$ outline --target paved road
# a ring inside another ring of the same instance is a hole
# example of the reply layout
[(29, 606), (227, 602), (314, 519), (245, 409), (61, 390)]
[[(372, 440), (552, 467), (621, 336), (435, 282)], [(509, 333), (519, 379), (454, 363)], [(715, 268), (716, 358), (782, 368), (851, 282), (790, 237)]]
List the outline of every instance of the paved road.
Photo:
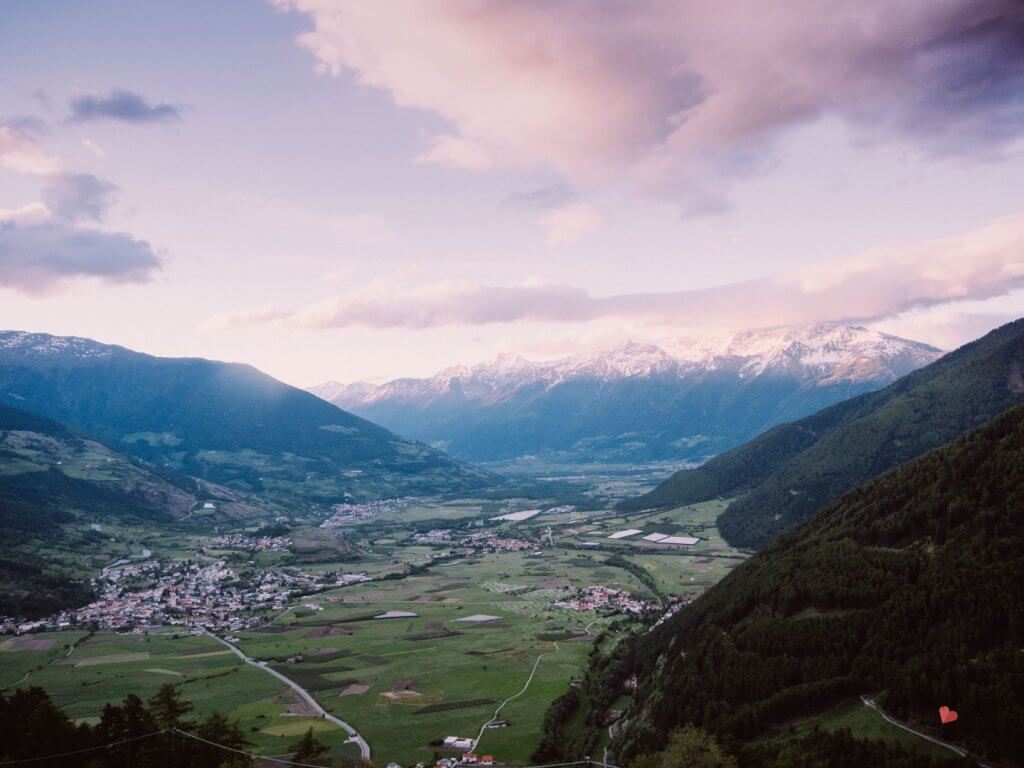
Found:
[(488, 725), (496, 720), (500, 712), (506, 704), (524, 694), (533, 680), (539, 664), (542, 659), (546, 656), (558, 652), (560, 649), (557, 641), (554, 642), (555, 650), (542, 653), (537, 657), (530, 674), (522, 689), (517, 693), (501, 702), (495, 711), (491, 719), (484, 724), (473, 743), (473, 751), (475, 751)]
[[(965, 750), (947, 742), (943, 741), (916, 730), (898, 721), (890, 716), (867, 695), (861, 695), (860, 698), (865, 705), (875, 710), (889, 723), (901, 729), (957, 754), (962, 757), (971, 757), (971, 755)], [(984, 768), (991, 768), (984, 763), (978, 761), (978, 765)]]
[(204, 629), (205, 634), (214, 639), (229, 649), (245, 662), (275, 677), (298, 693), (300, 697), (310, 705), (318, 715), (344, 729), (349, 735), (348, 742), (356, 743), (359, 747), (363, 758), (370, 759), (370, 748), (368, 744), (352, 726), (326, 711), (313, 697), (308, 691), (286, 676), (265, 663), (259, 662), (244, 654), (238, 647), (226, 640)]

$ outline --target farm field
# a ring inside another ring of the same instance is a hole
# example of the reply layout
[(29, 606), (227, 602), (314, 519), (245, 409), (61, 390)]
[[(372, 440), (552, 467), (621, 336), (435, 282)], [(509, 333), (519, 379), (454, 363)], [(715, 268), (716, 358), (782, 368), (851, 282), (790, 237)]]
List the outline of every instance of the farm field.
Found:
[[(565, 507), (522, 520), (497, 523), (481, 519), (531, 507), (522, 499), (512, 505), (473, 501), (441, 503), (414, 501), (404, 510), (415, 519), (370, 518), (362, 524), (327, 531), (309, 526), (292, 527), (292, 551), (248, 553), (209, 548), (210, 534), (177, 532), (148, 536), (123, 535), (120, 545), (133, 552), (151, 549), (153, 559), (222, 558), (237, 566), (298, 568), (305, 572), (365, 571), (372, 580), (298, 599), (285, 611), (264, 614), (272, 624), (236, 634), (236, 644), (244, 653), (273, 667), (309, 691), (326, 710), (352, 725), (370, 744), (374, 763), (429, 764), (436, 755), (454, 755), (439, 743), (445, 737), (480, 738), (478, 750), (508, 764), (526, 764), (540, 740), (546, 706), (584, 672), (594, 640), (605, 630), (606, 645), (621, 635), (606, 630), (619, 618), (552, 606), (579, 588), (601, 586), (624, 590), (654, 605), (659, 595), (690, 595), (709, 587), (742, 560), (743, 554), (722, 546), (714, 525), (723, 502), (627, 516), (610, 509), (586, 511)], [(133, 692), (147, 699), (165, 682), (177, 684), (200, 718), (216, 710), (238, 721), (257, 754), (282, 755), (310, 725), (336, 755), (359, 755), (340, 729), (312, 714), (292, 691), (270, 675), (244, 663), (210, 637), (154, 632), (147, 636), (61, 632), (0, 641), (0, 657), (5, 663), (0, 685), (40, 685), (74, 718), (96, 719), (105, 704)], [(537, 550), (483, 554), (474, 544), (417, 543), (414, 535), (442, 527), (459, 536), (485, 530), (502, 537), (536, 542)], [(622, 529), (654, 530), (701, 539), (693, 548), (671, 548), (606, 537)], [(499, 708), (504, 728), (483, 728)], [(550, 525), (556, 547), (539, 544)], [(583, 548), (580, 541), (600, 541), (600, 548)]]
[[(525, 763), (539, 741), (546, 704), (566, 690), (572, 677), (583, 674), (594, 635), (611, 621), (549, 605), (568, 588), (602, 584), (647, 595), (647, 591), (628, 571), (604, 566), (602, 557), (548, 550), (538, 557), (517, 553), (493, 554), (484, 559), (467, 559), (433, 567), (428, 574), (399, 580), (365, 583), (312, 599), (317, 611), (307, 609), (294, 623), (241, 633), (239, 647), (250, 656), (267, 661), (311, 691), (324, 707), (356, 728), (371, 743), (374, 761), (408, 764), (433, 759), (434, 753), (448, 754), (442, 747), (430, 744), (446, 736), (475, 737), (502, 701), (520, 692), (536, 666), (536, 672), (526, 692), (501, 709), (500, 719), (509, 721), (509, 728), (485, 729), (477, 750), (506, 762)], [(392, 611), (397, 618), (374, 619)]]
[[(97, 722), (105, 703), (120, 701), (131, 692), (147, 700), (166, 682), (174, 683), (194, 708), (193, 717), (204, 718), (216, 710), (239, 723), (255, 753), (271, 755), (285, 754), (305, 729), (313, 725), (320, 740), (333, 747), (337, 754), (353, 755), (351, 746), (340, 747), (346, 734), (317, 718), (305, 716), (296, 695), (273, 677), (239, 661), (237, 657), (211, 638), (167, 634), (135, 635), (99, 634), (88, 636), (83, 632), (58, 632), (11, 638), (0, 642), (0, 663), (4, 669), (0, 687), (42, 687), (71, 718), (86, 722)], [(69, 657), (65, 647), (80, 641)], [(27, 680), (21, 680), (25, 672), (31, 672)]]

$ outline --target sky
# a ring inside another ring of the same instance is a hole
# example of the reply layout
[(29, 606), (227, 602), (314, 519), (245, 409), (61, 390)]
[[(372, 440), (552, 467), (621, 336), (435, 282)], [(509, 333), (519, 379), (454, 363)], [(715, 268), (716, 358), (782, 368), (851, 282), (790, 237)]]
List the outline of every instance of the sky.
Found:
[(85, 336), (155, 354), (248, 362), (295, 386), (428, 375), (450, 365), (482, 362), (509, 351), (544, 360), (643, 340), (822, 321), (850, 322), (952, 348), (1024, 313), (1024, 6), (1013, 0), (794, 0), (774, 6), (739, 0), (726, 12), (713, 0), (518, 0), (391, 0), (219, 0), (215, 2), (8, 0), (0, 5), (0, 328)]

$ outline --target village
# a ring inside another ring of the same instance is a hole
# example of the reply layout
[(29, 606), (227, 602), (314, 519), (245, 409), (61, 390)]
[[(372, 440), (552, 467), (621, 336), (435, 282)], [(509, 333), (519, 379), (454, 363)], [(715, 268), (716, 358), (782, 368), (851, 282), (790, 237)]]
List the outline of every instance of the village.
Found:
[(206, 630), (217, 633), (235, 632), (260, 624), (266, 611), (284, 611), (291, 601), (299, 596), (369, 580), (365, 572), (334, 574), (311, 574), (270, 569), (241, 573), (219, 561), (208, 564), (189, 560), (176, 562), (151, 561), (139, 563), (118, 562), (107, 567), (93, 583), (98, 599), (78, 609), (63, 611), (29, 623), (6, 618), (1, 626), (4, 632), (20, 633), (85, 626), (129, 632), (142, 632), (158, 626), (179, 626), (197, 631)]
[(207, 547), (202, 548), (199, 552), (204, 553), (208, 549), (235, 550), (251, 552), (270, 551), (287, 551), (293, 542), (288, 536), (251, 536), (240, 533), (216, 536)]
[(591, 586), (575, 590), (574, 596), (551, 602), (553, 606), (578, 611), (597, 611), (611, 613), (625, 612), (637, 615), (649, 611), (658, 609), (659, 603), (643, 600), (638, 598), (628, 591), (601, 586)]
[(368, 520), (380, 513), (398, 511), (407, 507), (411, 499), (404, 498), (386, 499), (361, 503), (341, 503), (333, 506), (331, 515), (321, 523), (320, 528), (325, 529), (337, 528), (355, 522)]

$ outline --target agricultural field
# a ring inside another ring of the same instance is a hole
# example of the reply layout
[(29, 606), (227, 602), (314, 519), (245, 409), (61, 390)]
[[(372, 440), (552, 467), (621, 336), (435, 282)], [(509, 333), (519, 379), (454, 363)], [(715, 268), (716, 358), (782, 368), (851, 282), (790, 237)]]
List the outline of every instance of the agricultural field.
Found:
[(541, 735), (542, 720), (547, 703), (567, 689), (572, 678), (583, 673), (594, 636), (612, 620), (549, 605), (571, 588), (601, 584), (650, 596), (628, 571), (604, 566), (602, 557), (547, 550), (540, 556), (517, 553), (501, 553), (434, 566), (428, 573), (399, 580), (370, 582), (317, 596), (292, 623), (241, 633), (239, 646), (248, 656), (267, 661), (312, 692), (324, 707), (356, 728), (372, 744), (374, 761), (408, 764), (433, 759), (434, 753), (447, 754), (442, 747), (430, 744), (447, 736), (476, 737), (501, 703), (526, 689), (502, 708), (498, 719), (509, 721), (508, 728), (485, 729), (477, 750), (513, 764), (527, 762)]
[(295, 693), (268, 674), (245, 664), (212, 638), (201, 636), (177, 636), (167, 632), (147, 635), (102, 634), (88, 635), (83, 632), (58, 632), (10, 638), (0, 642), (0, 662), (4, 670), (0, 685), (9, 691), (18, 687), (41, 686), (72, 719), (96, 723), (105, 703), (120, 701), (131, 692), (147, 700), (165, 683), (172, 682), (194, 707), (194, 715), (202, 719), (216, 710), (238, 722), (257, 754), (283, 754), (311, 724), (317, 731), (317, 737), (340, 754), (353, 755), (351, 746), (340, 747), (344, 733), (311, 714)]
[[(303, 572), (362, 571), (372, 580), (295, 599), (287, 610), (264, 614), (267, 624), (231, 637), (240, 650), (303, 686), (327, 711), (350, 724), (370, 743), (374, 763), (428, 764), (438, 755), (454, 755), (439, 744), (445, 736), (480, 739), (477, 751), (509, 764), (526, 764), (539, 742), (546, 706), (584, 672), (594, 642), (615, 643), (622, 635), (620, 617), (553, 606), (580, 588), (601, 586), (626, 592), (654, 606), (667, 595), (690, 596), (716, 582), (745, 556), (723, 545), (714, 526), (721, 501), (654, 513), (625, 514), (609, 509), (581, 510), (565, 505), (526, 519), (500, 522), (489, 518), (542, 505), (523, 499), (498, 504), (482, 500), (449, 502), (411, 500), (402, 515), (388, 513), (327, 531), (308, 524), (292, 526), (290, 551), (243, 552), (211, 548), (213, 532), (147, 534), (131, 529), (111, 529), (118, 555), (148, 551), (153, 559), (223, 559), (236, 568), (296, 568)], [(63, 632), (0, 641), (0, 658), (5, 662), (0, 686), (41, 685), (76, 719), (94, 720), (105, 704), (132, 692), (148, 698), (166, 681), (176, 684), (202, 717), (216, 710), (238, 721), (258, 754), (281, 755), (310, 725), (336, 755), (359, 755), (340, 728), (315, 716), (293, 691), (268, 673), (246, 664), (212, 638), (161, 633), (123, 635)], [(693, 548), (671, 548), (606, 537), (623, 528), (699, 537)], [(503, 541), (528, 541), (523, 551), (487, 552), (470, 537), (488, 531)], [(453, 541), (426, 541), (416, 536), (435, 529), (449, 529)], [(549, 527), (555, 547), (543, 546)], [(507, 727), (485, 728), (493, 718)], [(582, 547), (583, 541), (598, 541), (599, 548)]]

